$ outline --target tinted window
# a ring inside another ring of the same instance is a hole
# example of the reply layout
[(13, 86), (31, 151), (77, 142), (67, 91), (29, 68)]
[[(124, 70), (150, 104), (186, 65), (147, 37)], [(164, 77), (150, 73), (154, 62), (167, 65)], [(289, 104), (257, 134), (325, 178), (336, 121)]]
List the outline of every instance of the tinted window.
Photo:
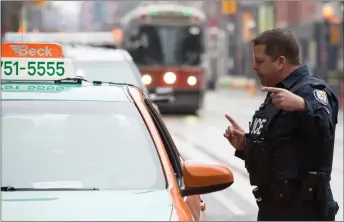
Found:
[[(47, 101), (2, 101), (2, 186), (27, 187), (39, 186), (38, 182), (55, 182), (59, 181), (74, 182), (69, 185), (73, 187), (80, 183), (83, 187), (96, 187), (100, 189), (164, 189), (166, 185), (165, 179), (157, 152), (148, 130), (134, 104), (130, 103), (100, 102), (69, 102)], [(53, 183), (49, 187), (59, 186)]]
[(141, 88), (143, 84), (141, 79), (141, 75), (135, 66), (133, 62), (132, 63), (123, 61), (98, 61), (94, 62), (88, 61), (73, 61), (76, 70), (78, 75), (81, 75), (88, 80), (92, 81), (96, 80), (101, 81), (109, 81), (119, 83), (125, 83), (132, 84)]

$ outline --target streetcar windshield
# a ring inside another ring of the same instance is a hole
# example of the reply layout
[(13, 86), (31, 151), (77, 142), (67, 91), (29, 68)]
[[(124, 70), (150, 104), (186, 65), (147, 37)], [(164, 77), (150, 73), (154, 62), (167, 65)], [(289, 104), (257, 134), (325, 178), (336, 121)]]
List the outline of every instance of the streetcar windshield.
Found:
[(136, 64), (141, 65), (199, 65), (201, 62), (201, 56), (203, 52), (203, 33), (201, 28), (197, 26), (168, 26), (146, 25), (141, 25), (138, 30), (138, 33), (134, 36), (129, 37), (129, 44), (127, 49), (132, 56)]

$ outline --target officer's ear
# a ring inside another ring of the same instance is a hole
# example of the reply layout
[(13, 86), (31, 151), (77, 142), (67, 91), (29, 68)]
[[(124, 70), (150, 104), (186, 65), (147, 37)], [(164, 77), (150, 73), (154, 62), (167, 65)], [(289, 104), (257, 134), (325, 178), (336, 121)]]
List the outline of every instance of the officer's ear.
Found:
[(283, 56), (279, 56), (276, 60), (276, 64), (279, 70), (283, 69), (287, 62), (286, 58)]

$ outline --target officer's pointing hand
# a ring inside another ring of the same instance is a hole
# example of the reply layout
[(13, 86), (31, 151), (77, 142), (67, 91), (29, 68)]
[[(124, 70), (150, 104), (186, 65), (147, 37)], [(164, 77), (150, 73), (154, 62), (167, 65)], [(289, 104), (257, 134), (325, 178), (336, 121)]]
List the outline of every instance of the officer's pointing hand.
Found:
[(239, 126), (235, 120), (231, 118), (227, 113), (225, 116), (229, 121), (231, 124), (225, 131), (225, 133), (223, 134), (225, 138), (229, 139), (228, 140), (235, 149), (239, 150), (243, 150), (245, 147), (245, 140), (244, 136), (245, 132), (242, 127)]
[(272, 87), (263, 87), (262, 89), (263, 91), (273, 93), (270, 95), (271, 101), (277, 108), (288, 111), (300, 111), (304, 110), (305, 106), (305, 103), (303, 98), (285, 89)]

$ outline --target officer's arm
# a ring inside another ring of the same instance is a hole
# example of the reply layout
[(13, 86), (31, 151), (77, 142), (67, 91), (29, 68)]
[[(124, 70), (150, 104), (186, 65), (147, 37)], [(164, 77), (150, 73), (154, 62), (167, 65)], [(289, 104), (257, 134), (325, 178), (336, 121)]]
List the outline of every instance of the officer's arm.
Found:
[[(243, 160), (245, 160), (244, 156), (244, 152), (246, 151), (243, 150), (236, 150), (234, 155), (239, 158)], [(245, 147), (246, 149), (247, 139), (249, 135), (250, 134), (245, 134)]]
[(235, 152), (235, 156), (243, 160), (245, 160), (244, 157), (244, 151), (240, 150), (236, 150)]
[(305, 107), (303, 112), (301, 112), (300, 121), (299, 123), (301, 127), (301, 133), (309, 137), (323, 137), (332, 138), (334, 134), (334, 126), (335, 124), (332, 117), (333, 111), (332, 113), (332, 108), (336, 106), (336, 101), (331, 101), (331, 95), (327, 95), (325, 91), (315, 88), (311, 86), (307, 86), (303, 88), (299, 94), (304, 99), (305, 103)]

